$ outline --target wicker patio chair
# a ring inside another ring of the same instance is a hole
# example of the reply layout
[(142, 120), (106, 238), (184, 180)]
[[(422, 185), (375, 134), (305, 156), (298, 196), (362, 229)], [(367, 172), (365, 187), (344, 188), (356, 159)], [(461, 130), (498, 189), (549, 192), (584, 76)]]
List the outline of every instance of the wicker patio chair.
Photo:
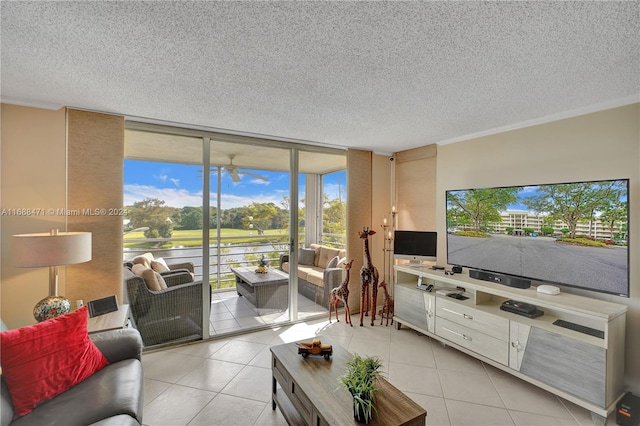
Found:
[(150, 346), (177, 340), (194, 340), (202, 338), (202, 291), (203, 281), (194, 281), (189, 268), (169, 271), (162, 274), (168, 289), (157, 291), (150, 290), (142, 277), (136, 275), (124, 266), (124, 282), (134, 324), (141, 334), (145, 346)]

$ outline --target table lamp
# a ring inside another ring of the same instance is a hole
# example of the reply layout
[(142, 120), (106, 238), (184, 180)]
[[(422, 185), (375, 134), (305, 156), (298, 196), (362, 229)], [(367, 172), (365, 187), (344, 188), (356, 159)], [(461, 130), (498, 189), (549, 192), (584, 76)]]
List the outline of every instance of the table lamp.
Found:
[(33, 312), (35, 319), (39, 322), (68, 313), (70, 309), (70, 301), (62, 296), (58, 295), (58, 266), (81, 263), (91, 260), (92, 251), (91, 232), (60, 232), (56, 229), (52, 229), (49, 233), (13, 234), (13, 264), (17, 267), (35, 268), (40, 267), (49, 267), (49, 295), (37, 303)]

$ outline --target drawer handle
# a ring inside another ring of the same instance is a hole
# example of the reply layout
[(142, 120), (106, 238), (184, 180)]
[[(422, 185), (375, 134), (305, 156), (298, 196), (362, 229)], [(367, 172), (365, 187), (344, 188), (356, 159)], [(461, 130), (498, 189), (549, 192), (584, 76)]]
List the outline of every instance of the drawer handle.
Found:
[(459, 333), (447, 328), (448, 327), (443, 327), (443, 330), (447, 331), (453, 334), (463, 338), (465, 340), (469, 341), (473, 341), (472, 337), (465, 335), (466, 334)]
[(511, 342), (511, 346), (516, 349), (517, 352), (521, 352), (524, 348), (519, 341), (518, 339), (517, 341), (513, 342)]
[(466, 319), (473, 320), (473, 316), (458, 312), (451, 310), (447, 308), (443, 308), (444, 311), (460, 316)]

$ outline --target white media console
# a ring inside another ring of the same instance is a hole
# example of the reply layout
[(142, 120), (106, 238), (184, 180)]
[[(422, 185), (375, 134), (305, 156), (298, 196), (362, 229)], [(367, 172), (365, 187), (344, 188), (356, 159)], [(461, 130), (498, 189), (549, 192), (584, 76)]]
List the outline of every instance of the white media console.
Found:
[[(624, 394), (624, 367), (626, 306), (618, 304), (565, 293), (551, 295), (538, 293), (535, 288), (520, 289), (470, 278), (467, 272), (451, 275), (425, 267), (395, 265), (396, 279), (394, 289), (396, 329), (404, 325), (433, 338), (587, 409), (591, 412), (594, 423), (603, 425), (608, 414), (614, 410), (617, 402)], [(534, 319), (501, 310), (500, 305), (508, 299), (534, 304), (545, 314)], [(552, 323), (559, 319), (603, 332), (603, 338), (561, 327)], [(454, 289), (463, 287), (467, 300), (460, 300), (435, 293), (439, 289)], [(417, 287), (419, 279), (424, 284), (433, 284), (433, 290), (428, 292)]]

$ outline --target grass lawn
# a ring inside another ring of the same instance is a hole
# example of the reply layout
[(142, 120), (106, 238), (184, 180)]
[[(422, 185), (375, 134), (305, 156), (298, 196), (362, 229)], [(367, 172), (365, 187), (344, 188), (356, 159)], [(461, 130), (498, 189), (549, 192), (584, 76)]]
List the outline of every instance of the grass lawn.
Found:
[[(172, 241), (168, 242), (155, 241), (143, 242), (127, 242), (127, 240), (136, 240), (145, 239), (143, 231), (132, 232), (124, 235), (124, 246), (128, 248), (150, 248), (154, 247), (165, 248), (169, 248), (178, 246), (185, 247), (202, 247), (202, 230), (174, 230), (172, 236)], [(288, 241), (287, 230), (268, 230), (264, 231), (264, 235), (258, 235), (255, 230), (234, 229), (228, 228), (222, 228), (220, 231), (221, 237), (225, 243), (256, 242), (256, 243), (280, 242), (284, 242)], [(215, 241), (217, 237), (216, 229), (210, 230), (210, 240)]]

